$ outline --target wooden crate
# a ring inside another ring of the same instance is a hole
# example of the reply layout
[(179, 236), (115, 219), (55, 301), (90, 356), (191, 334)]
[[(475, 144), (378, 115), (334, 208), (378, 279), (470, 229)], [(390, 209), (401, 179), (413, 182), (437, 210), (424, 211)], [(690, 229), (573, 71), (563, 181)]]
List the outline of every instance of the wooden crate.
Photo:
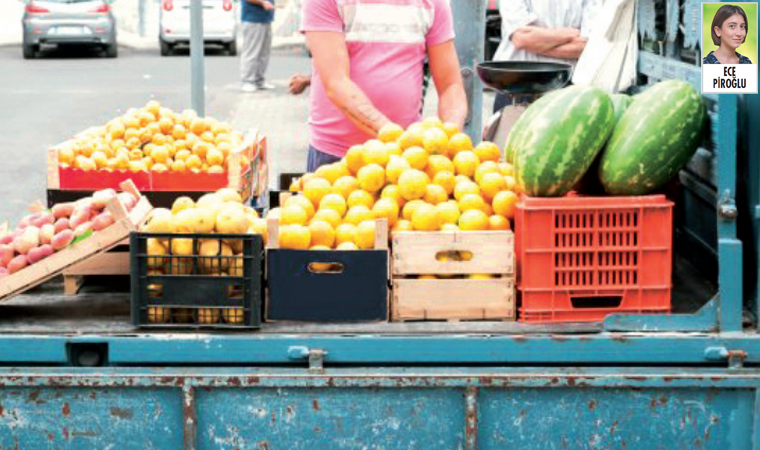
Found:
[[(476, 232), (397, 232), (392, 234), (392, 259), (393, 291), (391, 299), (391, 321), (432, 320), (458, 321), (463, 320), (515, 320), (514, 251), (514, 234), (510, 231), (480, 231)], [(438, 275), (438, 279), (420, 279), (419, 275)], [(491, 278), (469, 278), (470, 275), (486, 275)]]
[(92, 236), (14, 274), (0, 279), (0, 302), (28, 290), (54, 277), (62, 274), (65, 270), (99, 255), (116, 246), (129, 237), (130, 232), (134, 231), (146, 218), (152, 207), (145, 197), (141, 197), (134, 209), (128, 213), (120, 202), (114, 198), (107, 204), (107, 209), (114, 217), (115, 223), (105, 229), (95, 233)]
[(130, 276), (130, 253), (129, 248), (121, 248), (129, 245), (129, 240), (121, 241), (112, 251), (105, 252), (92, 257), (70, 267), (63, 272), (64, 282), (64, 294), (69, 296), (76, 295), (82, 287), (86, 277), (91, 276)]
[[(229, 154), (231, 170), (222, 174), (194, 173), (175, 173), (171, 172), (159, 173), (150, 171), (144, 172), (117, 171), (111, 172), (103, 170), (85, 172), (74, 168), (62, 168), (59, 163), (58, 156), (59, 149), (73, 145), (75, 138), (57, 145), (48, 150), (47, 173), (47, 182), (49, 194), (61, 196), (60, 191), (81, 193), (85, 197), (88, 192), (109, 188), (116, 189), (121, 182), (131, 179), (139, 190), (149, 196), (154, 192), (171, 192), (179, 196), (194, 192), (211, 192), (224, 188), (231, 188), (237, 190), (246, 202), (264, 195), (268, 188), (267, 142), (265, 135), (258, 130), (252, 129), (247, 131), (243, 143)], [(245, 157), (250, 162), (249, 166), (241, 172), (239, 161)], [(92, 134), (89, 129), (79, 135)]]

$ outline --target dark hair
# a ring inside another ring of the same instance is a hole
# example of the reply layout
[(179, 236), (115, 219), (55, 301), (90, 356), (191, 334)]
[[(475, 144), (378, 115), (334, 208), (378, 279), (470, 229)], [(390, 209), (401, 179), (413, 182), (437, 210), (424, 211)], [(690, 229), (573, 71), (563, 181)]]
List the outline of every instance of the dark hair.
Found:
[[(745, 30), (749, 33), (749, 25), (747, 17), (744, 11), (741, 7), (733, 5), (725, 5), (720, 7), (716, 13), (712, 22), (711, 33), (712, 40), (716, 46), (720, 46), (721, 42), (715, 31), (715, 27), (722, 28), (724, 22), (730, 17), (736, 14), (741, 15), (745, 21)], [(746, 35), (742, 43), (746, 41)]]

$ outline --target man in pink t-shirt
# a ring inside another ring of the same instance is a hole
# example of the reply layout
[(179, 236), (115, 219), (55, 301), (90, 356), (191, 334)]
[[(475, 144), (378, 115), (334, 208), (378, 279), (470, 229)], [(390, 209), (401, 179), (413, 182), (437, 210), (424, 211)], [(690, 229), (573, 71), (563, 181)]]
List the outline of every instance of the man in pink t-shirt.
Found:
[(449, 0), (304, 0), (301, 28), (313, 57), (313, 76), (310, 97), (310, 142), (308, 170), (313, 171), (319, 166), (341, 159), (350, 147), (376, 137), (379, 129), (390, 122), (406, 127), (419, 120), (422, 97), (423, 63), (426, 56), (439, 97), (438, 114), (441, 120), (462, 126), (467, 114), (467, 103), (454, 44), (453, 20)]

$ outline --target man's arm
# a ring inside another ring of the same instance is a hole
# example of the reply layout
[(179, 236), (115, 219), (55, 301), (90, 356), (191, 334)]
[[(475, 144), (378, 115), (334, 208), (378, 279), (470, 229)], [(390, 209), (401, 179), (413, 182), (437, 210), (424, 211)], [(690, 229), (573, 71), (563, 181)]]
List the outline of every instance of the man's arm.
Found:
[(572, 28), (546, 28), (531, 26), (526, 26), (520, 28), (513, 33), (511, 37), (511, 41), (516, 48), (525, 50), (530, 52), (543, 54), (557, 47), (571, 43), (573, 39), (579, 36), (579, 30)]
[(343, 33), (331, 32), (306, 32), (306, 40), (313, 57), (314, 66), (320, 78), (329, 99), (358, 127), (369, 134), (375, 135), (382, 126), (390, 122), (373, 104), (366, 95), (350, 78), (350, 70), (349, 57)]
[(454, 123), (462, 130), (468, 111), (467, 100), (462, 80), (456, 51), (453, 39), (449, 41), (428, 47), (428, 57), (430, 70), (435, 84), (439, 99), (438, 110), (438, 116), (442, 121)]
[(274, 5), (270, 2), (266, 0), (244, 0), (252, 4), (263, 8), (266, 10), (270, 10), (274, 8)]
[(557, 58), (574, 59), (578, 59), (585, 48), (587, 41), (587, 39), (583, 37), (576, 37), (571, 42), (564, 44), (542, 53), (544, 55)]

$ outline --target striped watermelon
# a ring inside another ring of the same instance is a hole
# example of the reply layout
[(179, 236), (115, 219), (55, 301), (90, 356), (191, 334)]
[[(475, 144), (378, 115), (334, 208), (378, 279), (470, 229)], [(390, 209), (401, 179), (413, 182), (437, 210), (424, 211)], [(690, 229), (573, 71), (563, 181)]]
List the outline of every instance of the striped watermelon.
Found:
[(610, 135), (615, 123), (613, 105), (608, 95), (597, 87), (577, 85), (555, 91), (544, 96), (527, 108), (515, 123), (508, 136), (505, 146), (505, 154), (512, 157), (518, 188), (530, 196), (561, 196), (567, 193), (583, 176)]
[(625, 94), (616, 94), (610, 95), (615, 113), (615, 119), (616, 123), (617, 123), (630, 105), (633, 100), (631, 96)]
[(599, 177), (607, 193), (615, 195), (644, 195), (656, 190), (677, 174), (695, 153), (702, 136), (702, 129), (705, 122), (706, 110), (700, 94), (690, 83), (674, 80), (656, 83), (646, 91), (636, 96), (618, 123), (602, 156)]

